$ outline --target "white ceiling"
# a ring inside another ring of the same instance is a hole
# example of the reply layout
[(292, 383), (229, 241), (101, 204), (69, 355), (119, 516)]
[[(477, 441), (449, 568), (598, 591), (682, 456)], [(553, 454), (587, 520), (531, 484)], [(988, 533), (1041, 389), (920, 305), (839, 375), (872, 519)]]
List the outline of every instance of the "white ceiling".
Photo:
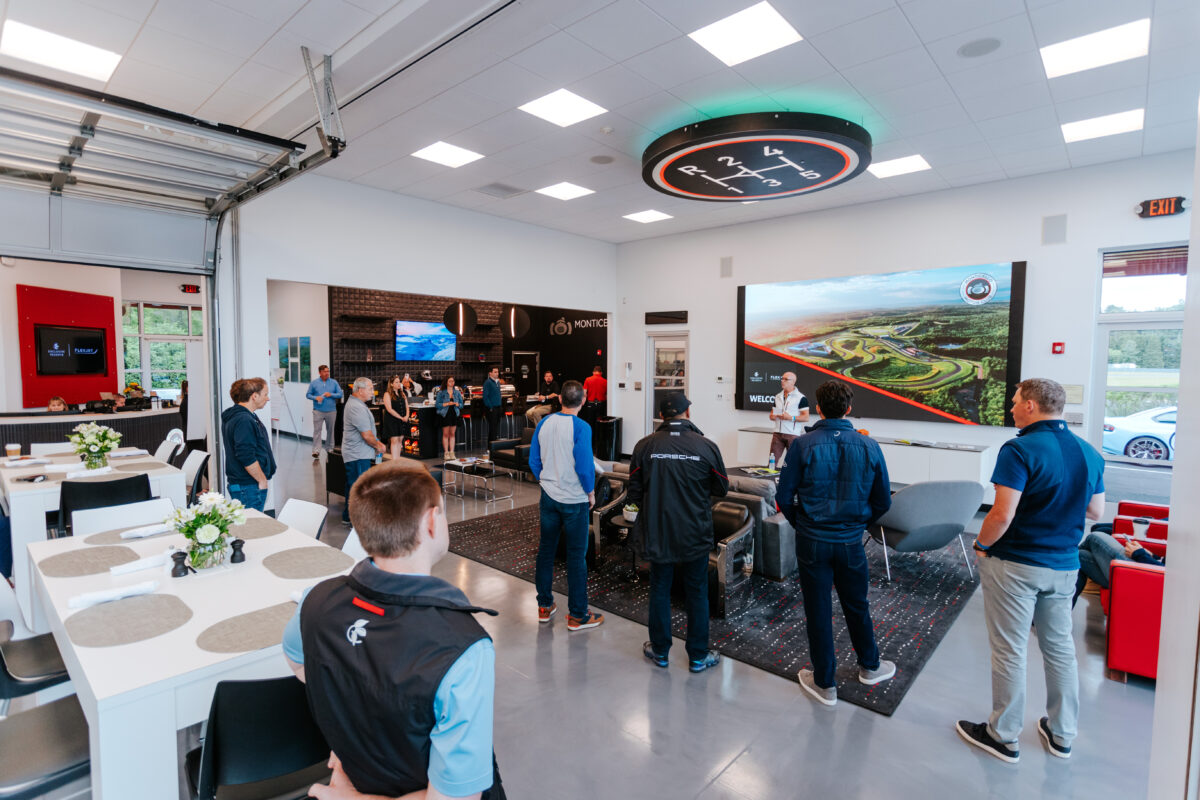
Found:
[[(316, 114), (299, 55), (300, 44), (334, 56), (335, 84), (342, 104), (380, 84), (342, 109), (348, 149), (319, 172), (332, 177), (608, 241), (619, 242), (968, 185), (1195, 147), (1200, 74), (1200, 1), (1175, 0), (771, 0), (805, 40), (734, 67), (727, 67), (687, 37), (687, 33), (753, 4), (752, 0), (119, 0), (0, 0), (0, 19), (13, 19), (124, 54), (106, 85), (0, 56), (0, 64), (208, 119), (309, 142)], [(884, 180), (865, 173), (848, 184), (807, 196), (741, 206), (671, 199), (642, 184), (640, 153), (655, 137), (697, 119), (762, 109), (828, 113), (860, 123), (872, 133), (876, 161), (920, 153), (934, 169)], [(1148, 16), (1152, 18), (1150, 56), (1048, 81), (1037, 48)], [(563, 86), (610, 110), (564, 130), (516, 108)], [(1061, 123), (1145, 107), (1145, 130), (1067, 145), (1062, 139)], [(438, 138), (487, 156), (455, 170), (408, 155)], [(589, 196), (563, 202), (531, 191), (562, 180), (596, 190)], [(956, 55), (960, 45), (986, 37), (1002, 41), (997, 51), (972, 60)], [(530, 191), (509, 199), (497, 199), (475, 190), (496, 181)], [(651, 207), (676, 217), (644, 226), (621, 217)], [(601, 154), (614, 159), (604, 166), (590, 160)]]

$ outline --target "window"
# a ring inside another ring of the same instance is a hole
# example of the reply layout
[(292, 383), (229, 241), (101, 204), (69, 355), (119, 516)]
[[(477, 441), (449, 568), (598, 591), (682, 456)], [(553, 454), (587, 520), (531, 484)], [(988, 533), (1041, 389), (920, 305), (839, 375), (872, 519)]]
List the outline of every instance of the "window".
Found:
[(123, 331), (124, 379), (126, 385), (132, 380), (163, 398), (178, 399), (182, 383), (187, 377), (187, 342), (203, 336), (204, 309), (197, 306), (151, 303), (125, 302), (123, 306), (122, 327)]
[(1186, 293), (1187, 246), (1108, 253), (1104, 254), (1101, 290), (1101, 314), (1183, 312)]

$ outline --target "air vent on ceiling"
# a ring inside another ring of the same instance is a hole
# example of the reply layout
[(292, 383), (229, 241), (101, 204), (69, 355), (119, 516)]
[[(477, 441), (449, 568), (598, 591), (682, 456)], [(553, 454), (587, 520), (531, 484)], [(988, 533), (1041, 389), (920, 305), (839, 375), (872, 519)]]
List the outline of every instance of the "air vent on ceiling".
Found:
[(499, 182), (495, 182), (484, 186), (478, 187), (474, 190), (487, 195), (501, 199), (509, 199), (527, 193), (528, 189), (523, 189)]

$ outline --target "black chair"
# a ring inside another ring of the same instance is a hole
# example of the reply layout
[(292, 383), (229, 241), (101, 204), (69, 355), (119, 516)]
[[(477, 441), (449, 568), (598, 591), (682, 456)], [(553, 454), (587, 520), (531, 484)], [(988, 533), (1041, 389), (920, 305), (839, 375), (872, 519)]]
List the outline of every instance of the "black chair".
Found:
[[(64, 682), (70, 679), (52, 635), (48, 633), (19, 640), (12, 640), (13, 626), (11, 621), (0, 621), (0, 717), (6, 716), (10, 702), (14, 698), (25, 696)], [(0, 797), (8, 798), (1, 789)]]
[(500, 439), (493, 441), (489, 447), (489, 453), (492, 460), (496, 465), (514, 471), (519, 477), (529, 469), (529, 454), (531, 447), (534, 428), (527, 427), (523, 430), (520, 439)]
[(303, 684), (293, 677), (253, 681), (222, 681), (216, 686), (202, 746), (186, 754), (186, 771), (191, 797), (203, 800), (229, 796), (244, 800), (272, 798), (279, 796), (303, 798), (312, 784), (326, 780), (330, 774), (327, 764), (330, 748), (311, 716)]
[(69, 528), (72, 513), (81, 510), (106, 507), (144, 501), (152, 499), (149, 477), (143, 473), (124, 478), (102, 481), (81, 481), (67, 480), (62, 483), (60, 496), (59, 515), (57, 527), (60, 536), (70, 535)]
[(31, 800), (44, 797), (47, 793), (85, 777), (90, 771), (89, 728), (77, 698), (70, 696), (0, 720), (0, 796), (8, 800)]
[(710, 615), (721, 619), (742, 609), (747, 599), (750, 574), (753, 568), (754, 548), (753, 526), (754, 519), (749, 508), (744, 504), (719, 500), (712, 505), (714, 548), (709, 557), (709, 581)]

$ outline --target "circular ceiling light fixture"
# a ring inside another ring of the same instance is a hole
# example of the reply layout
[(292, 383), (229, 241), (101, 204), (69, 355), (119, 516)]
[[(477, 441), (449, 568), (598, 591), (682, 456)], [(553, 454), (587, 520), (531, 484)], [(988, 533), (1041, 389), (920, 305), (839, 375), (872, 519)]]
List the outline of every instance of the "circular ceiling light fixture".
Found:
[(721, 117), (682, 127), (655, 140), (643, 153), (643, 179), (652, 189), (681, 198), (719, 202), (734, 202), (783, 198), (831, 188), (857, 176), (871, 163), (871, 134), (857, 124), (832, 116), (795, 112), (764, 112)]
[(984, 56), (994, 52), (1001, 47), (1001, 40), (991, 37), (985, 37), (965, 43), (956, 50), (957, 54), (963, 58), (976, 58)]

